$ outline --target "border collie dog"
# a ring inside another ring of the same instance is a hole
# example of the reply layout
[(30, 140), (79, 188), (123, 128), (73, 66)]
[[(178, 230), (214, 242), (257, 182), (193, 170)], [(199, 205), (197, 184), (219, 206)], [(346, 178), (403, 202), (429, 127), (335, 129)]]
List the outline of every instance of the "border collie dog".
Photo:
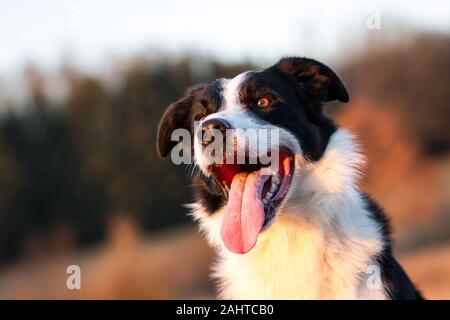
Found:
[[(337, 126), (323, 111), (323, 104), (335, 100), (348, 103), (349, 96), (342, 82), (330, 68), (317, 61), (306, 58), (289, 57), (264, 70), (243, 72), (232, 79), (221, 79), (189, 89), (183, 98), (169, 106), (162, 118), (158, 128), (157, 151), (161, 157), (166, 157), (180, 141), (171, 134), (177, 129), (185, 129), (193, 137), (187, 147), (193, 154), (193, 185), (196, 196), (196, 203), (189, 205), (193, 216), (218, 254), (213, 274), (218, 283), (220, 297), (226, 299), (420, 299), (421, 295), (393, 256), (388, 220), (379, 206), (358, 188), (358, 180), (364, 160), (353, 135)], [(259, 160), (252, 163), (234, 163), (236, 152), (244, 150), (245, 160), (249, 160), (248, 154), (255, 146), (236, 143), (247, 129), (277, 129), (278, 146), (269, 148), (267, 154), (277, 155), (278, 169), (270, 169)], [(213, 139), (205, 140), (204, 135), (211, 131), (226, 132), (227, 139), (231, 138), (231, 150), (225, 150), (219, 163), (211, 162), (205, 151)]]

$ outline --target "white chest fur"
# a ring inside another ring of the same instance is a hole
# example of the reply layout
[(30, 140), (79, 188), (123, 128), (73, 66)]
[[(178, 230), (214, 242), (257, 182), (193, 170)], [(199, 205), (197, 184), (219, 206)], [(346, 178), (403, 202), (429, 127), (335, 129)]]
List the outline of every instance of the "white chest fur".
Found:
[(279, 221), (258, 239), (258, 244), (252, 251), (245, 255), (237, 255), (221, 250), (221, 257), (214, 269), (214, 275), (219, 281), (220, 294), (222, 298), (236, 299), (383, 299), (385, 295), (383, 287), (371, 288), (369, 281), (368, 266), (372, 265), (371, 252), (379, 245), (378, 241), (371, 241), (355, 244), (349, 240), (344, 244), (334, 243), (336, 239), (331, 239), (324, 233), (304, 221), (288, 217), (280, 217)]

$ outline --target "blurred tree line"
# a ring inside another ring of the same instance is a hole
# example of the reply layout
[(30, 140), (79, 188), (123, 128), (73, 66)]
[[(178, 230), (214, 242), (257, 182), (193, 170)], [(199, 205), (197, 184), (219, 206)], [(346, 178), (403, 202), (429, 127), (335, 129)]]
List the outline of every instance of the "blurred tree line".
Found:
[(424, 154), (431, 156), (442, 156), (449, 152), (450, 144), (450, 44), (450, 36), (442, 34), (418, 34), (400, 38), (390, 43), (369, 42), (364, 51), (355, 60), (353, 56), (343, 69), (343, 77), (350, 88), (351, 94), (362, 94), (374, 101), (384, 105), (392, 106), (391, 110), (400, 121), (403, 130), (418, 142)]
[(192, 200), (187, 187), (184, 168), (159, 159), (155, 151), (156, 128), (162, 114), (168, 105), (182, 96), (186, 88), (197, 83), (235, 74), (251, 67), (247, 64), (225, 65), (211, 61), (204, 61), (200, 66), (209, 72), (198, 72), (199, 63), (190, 58), (184, 58), (177, 61), (154, 63), (138, 58), (121, 72), (116, 88), (111, 89), (99, 78), (89, 77), (69, 69), (64, 74), (69, 90), (63, 101), (55, 104), (45, 95), (43, 75), (34, 68), (27, 69), (31, 98), (24, 112), (16, 112), (14, 107), (0, 117), (0, 264), (17, 257), (24, 251), (24, 246), (41, 242), (38, 250), (50, 250), (56, 234), (62, 228), (71, 234), (76, 244), (89, 244), (103, 238), (108, 220), (113, 215), (130, 215), (143, 230), (160, 230), (166, 227), (190, 222), (182, 205)]
[[(55, 239), (54, 234), (62, 229), (70, 233), (76, 245), (90, 244), (103, 238), (106, 224), (113, 215), (122, 214), (131, 215), (142, 229), (151, 231), (190, 222), (182, 205), (192, 200), (187, 187), (184, 168), (159, 159), (155, 151), (155, 135), (158, 122), (166, 107), (181, 96), (189, 86), (221, 77), (231, 77), (242, 71), (256, 68), (249, 63), (226, 65), (210, 60), (187, 57), (182, 59), (153, 62), (138, 58), (121, 72), (113, 89), (101, 78), (90, 77), (73, 70), (64, 72), (69, 92), (62, 101), (54, 102), (46, 96), (42, 78), (36, 70), (29, 84), (30, 99), (27, 106), (14, 106), (0, 116), (0, 264), (18, 257), (27, 245), (40, 241), (42, 250), (47, 250)], [(431, 156), (446, 154), (450, 151), (449, 102), (450, 65), (448, 60), (450, 49), (448, 36), (418, 36), (412, 41), (384, 50), (369, 50), (341, 68), (341, 74), (351, 91), (370, 96), (381, 101), (394, 101), (397, 115), (404, 120), (405, 129), (412, 133), (422, 145), (424, 154)]]

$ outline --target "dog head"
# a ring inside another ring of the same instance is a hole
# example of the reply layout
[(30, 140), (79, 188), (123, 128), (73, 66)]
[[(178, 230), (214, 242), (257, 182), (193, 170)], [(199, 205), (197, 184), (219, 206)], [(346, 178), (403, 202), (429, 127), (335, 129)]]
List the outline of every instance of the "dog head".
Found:
[(335, 125), (323, 112), (323, 103), (335, 100), (347, 102), (349, 98), (343, 83), (333, 71), (322, 63), (306, 58), (284, 58), (273, 66), (262, 71), (249, 71), (241, 74), (232, 79), (219, 79), (209, 84), (198, 86), (189, 90), (185, 97), (170, 106), (163, 116), (158, 129), (157, 151), (164, 158), (181, 141), (173, 136), (175, 129), (183, 129), (195, 138), (189, 140), (188, 151), (193, 152), (194, 171), (193, 180), (198, 202), (204, 215), (199, 219), (220, 219), (220, 239), (228, 250), (235, 253), (247, 253), (255, 245), (258, 235), (270, 226), (284, 206), (289, 203), (294, 186), (301, 183), (300, 172), (304, 164), (317, 161), (322, 157), (331, 136), (337, 129)]

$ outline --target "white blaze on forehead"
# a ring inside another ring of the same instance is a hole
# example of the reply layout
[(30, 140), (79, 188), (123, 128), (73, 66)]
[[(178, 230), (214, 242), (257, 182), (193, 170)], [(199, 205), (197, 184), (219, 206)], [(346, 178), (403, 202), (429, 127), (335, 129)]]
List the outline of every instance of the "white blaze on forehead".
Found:
[(239, 91), (243, 82), (245, 81), (252, 72), (253, 71), (249, 71), (241, 73), (232, 79), (224, 79), (223, 84), (223, 95), (224, 100), (222, 108), (226, 109), (239, 107), (240, 103), (239, 102)]

